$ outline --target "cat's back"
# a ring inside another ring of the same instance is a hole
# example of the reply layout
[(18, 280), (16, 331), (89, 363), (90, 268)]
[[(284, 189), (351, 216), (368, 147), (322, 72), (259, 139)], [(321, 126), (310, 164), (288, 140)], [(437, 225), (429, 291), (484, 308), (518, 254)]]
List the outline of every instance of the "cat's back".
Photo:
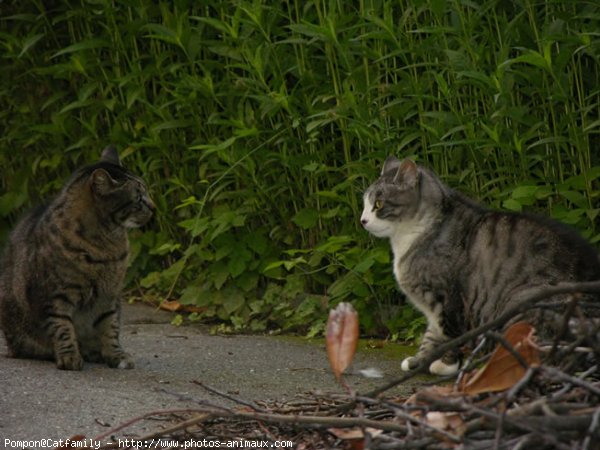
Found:
[[(520, 213), (489, 211), (483, 217), (478, 226), (472, 253), (481, 255), (487, 254), (490, 261), (497, 260), (498, 264), (489, 264), (494, 267), (501, 263), (505, 267), (511, 267), (516, 272), (525, 272), (528, 276), (536, 278), (547, 278), (551, 282), (566, 281), (586, 281), (600, 278), (600, 261), (597, 250), (576, 231), (569, 226), (550, 218), (528, 213)], [(529, 269), (536, 272), (526, 273)]]
[(552, 219), (530, 214), (489, 211), (482, 218), (473, 234), (474, 238), (468, 249), (468, 264), (464, 273), (466, 300), (471, 315), (477, 323), (486, 321), (495, 317), (512, 304), (532, 287), (558, 284), (562, 282), (579, 282), (600, 280), (600, 261), (597, 250), (576, 231), (568, 226)]

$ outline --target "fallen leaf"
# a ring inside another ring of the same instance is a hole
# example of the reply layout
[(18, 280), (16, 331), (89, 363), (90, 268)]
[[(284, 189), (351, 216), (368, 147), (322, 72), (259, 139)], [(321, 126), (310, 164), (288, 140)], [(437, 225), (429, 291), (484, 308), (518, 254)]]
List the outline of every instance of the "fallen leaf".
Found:
[[(480, 393), (501, 391), (510, 388), (524, 376), (526, 370), (509, 351), (498, 343), (490, 359), (485, 366), (466, 375), (461, 383), (460, 390), (468, 395), (475, 395)], [(519, 322), (514, 324), (505, 332), (504, 339), (509, 343), (528, 365), (534, 367), (540, 364), (539, 350), (535, 344), (534, 337), (535, 328), (526, 322)]]
[(160, 309), (172, 312), (200, 313), (206, 311), (206, 307), (199, 307), (192, 305), (182, 305), (179, 301), (175, 300), (162, 300), (159, 305)]
[(365, 446), (365, 437), (364, 433), (361, 429), (357, 428), (346, 429), (340, 428), (330, 428), (327, 430), (337, 438), (346, 442), (348, 449), (353, 450), (364, 450)]
[(337, 380), (341, 382), (341, 374), (351, 363), (357, 347), (359, 331), (358, 314), (350, 304), (342, 302), (335, 309), (330, 312), (327, 324), (326, 339), (326, 348), (329, 361), (334, 374)]
[(384, 348), (385, 344), (385, 342), (381, 340), (369, 340), (366, 345), (367, 348), (372, 349), (380, 349)]
[(160, 309), (166, 310), (171, 312), (175, 312), (181, 310), (182, 306), (178, 301), (174, 300), (170, 301), (171, 300), (165, 300), (159, 303), (161, 304), (159, 305)]
[(431, 411), (426, 414), (425, 421), (430, 425), (440, 430), (452, 432), (458, 436), (462, 436), (466, 430), (466, 425), (460, 414), (453, 412), (449, 412)]
[(363, 450), (365, 446), (365, 433), (369, 434), (371, 439), (375, 438), (383, 433), (383, 430), (370, 427), (366, 427), (364, 430), (360, 428), (351, 428), (347, 429), (343, 428), (329, 428), (327, 431), (334, 435), (338, 439), (346, 441), (351, 450)]
[(364, 439), (364, 432), (359, 428), (328, 428), (327, 431), (334, 435), (337, 439), (347, 440)]

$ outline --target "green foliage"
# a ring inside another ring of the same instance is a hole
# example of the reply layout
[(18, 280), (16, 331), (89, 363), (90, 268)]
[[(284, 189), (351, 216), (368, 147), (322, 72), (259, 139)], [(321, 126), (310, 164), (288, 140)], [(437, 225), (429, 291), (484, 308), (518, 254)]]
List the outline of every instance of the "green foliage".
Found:
[(109, 141), (121, 148), (124, 162), (148, 181), (159, 212), (153, 227), (132, 234), (134, 257), (129, 283), (201, 308), (198, 319), (214, 318), (232, 329), (283, 329), (316, 334), (322, 329), (328, 308), (340, 301), (351, 301), (360, 312), (362, 329), (370, 333), (390, 332), (399, 337), (413, 338), (422, 323), (413, 311), (400, 303), (391, 272), (388, 243), (371, 239), (359, 226), (362, 190), (375, 178), (386, 154), (415, 158), (436, 170), (448, 183), (493, 206), (517, 210), (537, 208), (579, 228), (591, 241), (600, 242), (600, 233), (595, 226), (599, 208), (600, 6), (593, 2), (510, 0), (487, 0), (482, 2), (422, 0), (338, 2), (321, 0), (272, 3), (249, 0), (215, 2), (178, 0), (173, 2), (84, 0), (48, 2), (3, 1), (0, 23), (0, 53), (3, 63), (0, 88), (0, 164), (4, 168), (0, 184), (0, 240), (25, 207), (57, 191), (74, 166), (91, 161)]

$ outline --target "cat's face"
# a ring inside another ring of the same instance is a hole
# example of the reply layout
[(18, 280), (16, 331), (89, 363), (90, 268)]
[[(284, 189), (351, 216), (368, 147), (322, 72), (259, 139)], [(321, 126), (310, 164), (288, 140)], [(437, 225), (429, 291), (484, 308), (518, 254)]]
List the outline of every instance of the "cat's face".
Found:
[(97, 169), (92, 175), (92, 188), (95, 192), (97, 205), (110, 219), (112, 223), (120, 225), (126, 228), (134, 228), (142, 226), (149, 221), (156, 207), (149, 196), (145, 183), (141, 179), (130, 173), (124, 173), (125, 177), (116, 178), (110, 169)]
[(84, 169), (74, 183), (84, 183), (90, 189), (95, 207), (102, 222), (114, 226), (121, 226), (127, 228), (135, 228), (144, 225), (152, 217), (155, 206), (148, 193), (147, 188), (143, 180), (130, 172), (121, 165), (117, 152), (112, 148), (107, 148), (103, 153), (99, 162)]
[(414, 218), (418, 208), (419, 199), (417, 166), (410, 160), (400, 161), (394, 157), (389, 157), (384, 164), (381, 175), (366, 191), (363, 198), (364, 206), (361, 218), (361, 223), (366, 230), (378, 237), (392, 237), (398, 230), (400, 225), (410, 223)]

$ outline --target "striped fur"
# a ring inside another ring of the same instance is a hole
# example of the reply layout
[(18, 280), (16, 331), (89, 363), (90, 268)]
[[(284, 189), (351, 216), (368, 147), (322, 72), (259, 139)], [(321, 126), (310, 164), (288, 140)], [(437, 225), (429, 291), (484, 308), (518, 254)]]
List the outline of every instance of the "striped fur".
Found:
[[(563, 281), (583, 281), (600, 280), (600, 262), (596, 250), (574, 231), (558, 222), (531, 215), (492, 211), (478, 205), (443, 184), (436, 175), (408, 160), (401, 161), (390, 156), (385, 163), (380, 177), (365, 191), (361, 223), (374, 236), (389, 238), (394, 256), (394, 274), (400, 288), (414, 305), (426, 316), (428, 325), (417, 355), (403, 361), (402, 368), (409, 371), (436, 346), (496, 317), (518, 300), (519, 294), (535, 286), (551, 285)], [(551, 335), (559, 329), (559, 314), (534, 309), (526, 319), (534, 322), (541, 334)], [(459, 368), (458, 354), (449, 354), (430, 365), (430, 372), (437, 374), (451, 374)], [(555, 299), (561, 306), (566, 304), (567, 296)]]
[(54, 359), (59, 369), (82, 370), (83, 361), (104, 362), (111, 367), (132, 368), (133, 363), (130, 356), (123, 351), (119, 342), (120, 297), (129, 251), (127, 229), (144, 225), (150, 218), (155, 207), (148, 196), (144, 182), (121, 166), (117, 151), (111, 146), (103, 151), (99, 162), (76, 171), (56, 198), (47, 204), (36, 208), (19, 222), (10, 236), (2, 260), (0, 275), (0, 323), (6, 337), (10, 357)]

